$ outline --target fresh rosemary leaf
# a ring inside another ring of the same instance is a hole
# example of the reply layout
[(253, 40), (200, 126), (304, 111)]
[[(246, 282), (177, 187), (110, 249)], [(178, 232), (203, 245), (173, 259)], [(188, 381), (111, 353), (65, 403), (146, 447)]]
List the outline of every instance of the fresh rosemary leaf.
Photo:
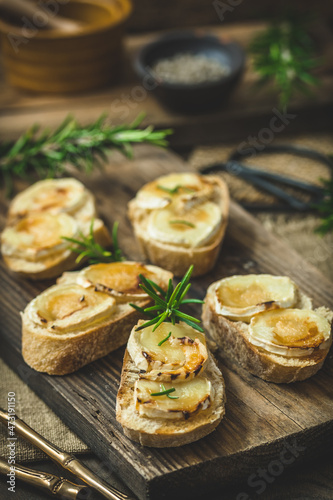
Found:
[(156, 287), (156, 284), (150, 280), (149, 280), (143, 275), (141, 275), (139, 276), (141, 280), (143, 285), (147, 288), (151, 290), (151, 292), (155, 293), (154, 284)]
[[(179, 284), (179, 295), (181, 295), (183, 291), (187, 286), (188, 284), (193, 271), (193, 264), (188, 270), (183, 278)], [(178, 300), (178, 298), (176, 295), (176, 300)]]
[(162, 383), (161, 385), (162, 391), (155, 393), (151, 393), (151, 396), (160, 396), (165, 395), (171, 399), (178, 399), (178, 397), (176, 396), (170, 396), (170, 393), (172, 393), (176, 391), (176, 389), (174, 388), (166, 389), (164, 385)]
[(155, 287), (156, 291), (158, 291), (165, 299), (166, 295), (166, 292), (156, 283), (155, 283), (151, 280), (147, 278), (146, 277), (146, 281), (153, 287)]
[(114, 252), (108, 251), (95, 241), (93, 232), (94, 218), (91, 222), (88, 238), (86, 237), (79, 231), (79, 239), (68, 237), (63, 237), (61, 238), (76, 246), (69, 246), (70, 250), (79, 254), (76, 260), (76, 263), (80, 263), (83, 259), (87, 258), (90, 264), (118, 262), (125, 260), (118, 245), (117, 233), (119, 224), (115, 221), (112, 232), (114, 248)]
[(183, 319), (184, 322), (196, 330), (202, 333), (204, 333), (204, 329), (201, 326), (194, 322), (187, 319)]
[(144, 117), (141, 113), (131, 125), (111, 126), (106, 123), (106, 115), (104, 114), (91, 124), (86, 126), (81, 126), (72, 116), (68, 116), (55, 131), (45, 130), (41, 132), (39, 126), (35, 125), (28, 130), (15, 142), (8, 142), (0, 145), (0, 174), (5, 185), (7, 193), (12, 193), (13, 180), (15, 177), (26, 178), (33, 172), (39, 178), (50, 178), (61, 175), (65, 172), (68, 164), (85, 173), (91, 172), (95, 166), (100, 166), (100, 162), (107, 159), (106, 153), (115, 148), (128, 157), (133, 157), (131, 143), (147, 143), (163, 147), (168, 145), (166, 137), (172, 133), (171, 129), (155, 131), (151, 125), (143, 129), (138, 128)]
[(144, 309), (144, 312), (157, 311), (158, 311), (162, 308), (161, 307), (160, 305), (156, 305), (154, 306), (148, 307)]
[[(177, 308), (179, 304), (182, 303), (183, 298), (185, 297), (188, 292), (190, 288), (191, 284), (187, 284), (187, 285), (180, 296), (177, 300), (176, 304)], [(192, 301), (190, 298), (189, 300), (192, 302)]]
[(181, 285), (181, 282), (179, 282), (174, 289), (170, 297), (169, 302), (171, 304), (175, 304), (177, 300), (178, 293), (180, 289)]
[[(176, 396), (170, 396), (170, 391), (168, 394), (167, 392), (167, 397), (171, 399), (178, 399), (178, 397)], [(162, 390), (166, 390), (165, 386), (163, 385), (165, 384), (161, 384), (161, 386)]]
[(140, 275), (141, 282), (140, 287), (154, 300), (155, 305), (143, 310), (144, 313), (150, 314), (155, 312), (156, 316), (136, 328), (136, 332), (150, 326), (154, 325), (153, 332), (157, 329), (159, 325), (165, 322), (170, 322), (174, 325), (177, 319), (181, 318), (183, 321), (197, 330), (203, 332), (203, 330), (198, 324), (200, 320), (180, 311), (179, 307), (184, 303), (188, 304), (193, 303), (202, 303), (196, 299), (188, 299), (184, 302), (184, 298), (190, 287), (189, 281), (193, 270), (193, 266), (190, 267), (181, 281), (174, 288), (171, 279), (169, 282), (167, 293), (165, 293), (158, 295), (158, 286), (150, 280), (148, 281), (144, 276)]
[(164, 186), (158, 185), (157, 184), (157, 188), (166, 192), (167, 193), (172, 195), (177, 193), (181, 185), (178, 185), (173, 188), (168, 188)]
[(299, 91), (305, 94), (309, 94), (309, 86), (317, 85), (321, 82), (310, 73), (319, 65), (320, 61), (315, 56), (315, 47), (313, 42), (307, 31), (307, 22), (304, 16), (294, 15), (290, 15), (287, 17), (278, 21), (274, 21), (269, 28), (255, 37), (250, 46), (250, 52), (253, 57), (253, 64), (260, 77), (259, 83), (264, 83), (273, 82), (279, 94), (279, 103), (281, 108), (287, 107), (293, 95)]
[(198, 299), (186, 299), (184, 300), (183, 300), (179, 303), (184, 304), (196, 303), (199, 304), (204, 304), (204, 300)]
[(169, 392), (167, 395), (167, 397), (170, 399), (179, 399), (179, 397), (177, 396), (171, 396)]
[(166, 311), (162, 313), (161, 314), (152, 331), (154, 332), (158, 327), (159, 325), (160, 327), (160, 323), (161, 325), (167, 317), (168, 315), (168, 311)]
[(164, 343), (169, 339), (171, 335), (171, 330), (168, 335), (162, 340), (158, 343), (158, 346), (164, 345), (162, 344)]
[(154, 317), (155, 319), (155, 315), (149, 312), (147, 312), (142, 308), (136, 304), (132, 303), (130, 303), (128, 304), (143, 315), (146, 315), (150, 317)]
[(196, 323), (200, 323), (200, 320), (191, 316), (180, 311), (176, 311), (175, 314), (179, 317), (185, 320), (186, 319), (192, 321)]
[(169, 224), (181, 224), (186, 225), (192, 228), (195, 228), (196, 227), (195, 224), (192, 223), (188, 221), (184, 220), (171, 220), (170, 219)]
[(169, 388), (171, 389), (166, 389), (159, 392), (153, 393), (151, 393), (151, 396), (160, 396), (169, 394), (173, 392), (175, 392), (175, 388)]
[(173, 286), (172, 281), (170, 278), (168, 285), (168, 287), (166, 295), (166, 301), (168, 302), (171, 296), (173, 290)]
[(137, 331), (139, 331), (143, 329), (156, 324), (159, 319), (160, 318), (155, 316), (154, 318), (137, 327), (136, 330)]
[(157, 185), (157, 188), (164, 191), (169, 194), (173, 195), (178, 193), (181, 188), (185, 191), (189, 193), (191, 193), (195, 192), (195, 190), (186, 186), (178, 185), (177, 185), (173, 188), (168, 188), (165, 186)]
[[(164, 302), (162, 298), (160, 297), (153, 291), (149, 288), (141, 284), (140, 283), (140, 288), (146, 292), (156, 303), (161, 305), (162, 307), (164, 306)], [(140, 275), (139, 276), (142, 280), (142, 275)]]

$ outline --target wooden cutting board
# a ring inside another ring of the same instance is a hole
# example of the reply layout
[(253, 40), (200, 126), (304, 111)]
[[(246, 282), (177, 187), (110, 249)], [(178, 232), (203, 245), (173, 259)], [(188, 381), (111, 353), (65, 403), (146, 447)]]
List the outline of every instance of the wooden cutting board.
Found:
[[(2, 354), (7, 362), (26, 382), (90, 447), (101, 458), (118, 474), (140, 499), (189, 498), (206, 493), (210, 489), (220, 489), (223, 484), (238, 477), (249, 477), (252, 482), (258, 481), (259, 467), (267, 468), (271, 478), (281, 473), (287, 463), (298, 462), (332, 442), (333, 418), (333, 364), (332, 355), (328, 357), (322, 370), (310, 380), (290, 385), (278, 385), (267, 383), (249, 374), (218, 355), (227, 387), (226, 416), (215, 432), (200, 441), (179, 448), (169, 449), (144, 448), (125, 437), (115, 418), (115, 405), (124, 349), (122, 348), (70, 375), (59, 377), (46, 376), (30, 369), (24, 362), (20, 354), (21, 334), (21, 322), (19, 313), (37, 293), (49, 286), (51, 282), (34, 283), (12, 276), (1, 261), (0, 273), (1, 287), (0, 314), (1, 320)], [(255, 219), (236, 204), (232, 203), (228, 229), (217, 266), (209, 275), (193, 280), (191, 295), (203, 299), (208, 285), (216, 279), (235, 274), (266, 273), (290, 276), (309, 295), (313, 297), (315, 306), (324, 305), (333, 308), (333, 286), (325, 277), (282, 242), (266, 231)], [(126, 215), (126, 205), (141, 185), (162, 174), (187, 168), (181, 159), (170, 152), (146, 146), (141, 146), (136, 149), (135, 158), (132, 162), (114, 154), (105, 170), (81, 179), (96, 195), (99, 212), (110, 228), (115, 220), (120, 221), (119, 238), (125, 253), (130, 259), (142, 259)], [(7, 202), (2, 194), (0, 223), (3, 228)], [(199, 316), (201, 310), (193, 308), (193, 312)]]

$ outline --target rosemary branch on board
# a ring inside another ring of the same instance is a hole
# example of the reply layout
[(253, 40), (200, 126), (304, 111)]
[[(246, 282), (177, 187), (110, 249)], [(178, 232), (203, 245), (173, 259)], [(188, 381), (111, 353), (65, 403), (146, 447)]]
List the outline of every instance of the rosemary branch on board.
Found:
[(288, 105), (292, 96), (299, 91), (307, 95), (311, 94), (309, 86), (319, 85), (319, 80), (312, 74), (312, 70), (318, 66), (319, 61), (315, 56), (315, 49), (314, 44), (307, 32), (307, 24), (304, 18), (294, 15), (289, 15), (288, 17), (278, 22), (275, 20), (269, 28), (255, 37), (250, 45), (250, 53), (253, 57), (254, 68), (260, 76), (259, 84), (264, 84), (268, 82), (273, 82), (279, 93), (279, 105), (283, 108)]
[(105, 249), (95, 241), (93, 232), (94, 218), (91, 222), (89, 234), (86, 238), (80, 230), (79, 235), (80, 239), (76, 239), (69, 237), (63, 237), (61, 238), (75, 245), (68, 248), (73, 251), (79, 254), (76, 260), (76, 263), (80, 263), (82, 259), (86, 258), (90, 264), (104, 263), (119, 262), (125, 260), (121, 250), (118, 244), (118, 239), (117, 235), (119, 223), (115, 222), (112, 230), (113, 252), (109, 251)]
[(0, 145), (0, 170), (1, 180), (5, 185), (7, 194), (11, 194), (13, 190), (13, 181), (15, 177), (28, 179), (31, 174), (35, 174), (39, 178), (50, 178), (61, 175), (67, 170), (69, 164), (81, 171), (88, 173), (92, 171), (95, 165), (100, 167), (107, 159), (106, 153), (111, 149), (117, 149), (127, 157), (133, 158), (132, 143), (148, 143), (163, 147), (168, 145), (166, 137), (172, 133), (171, 129), (156, 131), (151, 125), (143, 129), (138, 128), (144, 118), (144, 114), (140, 114), (135, 121), (128, 125), (112, 126), (106, 123), (106, 115), (104, 114), (97, 120), (88, 126), (81, 126), (72, 116), (68, 116), (58, 128), (52, 132), (48, 130), (40, 131), (39, 125), (34, 125), (15, 142), (5, 142)]
[(152, 318), (136, 328), (136, 332), (149, 326), (154, 325), (153, 331), (155, 331), (159, 325), (165, 322), (171, 322), (174, 326), (176, 322), (180, 320), (186, 323), (193, 328), (200, 332), (205, 331), (198, 324), (200, 320), (181, 311), (180, 307), (185, 304), (195, 303), (202, 304), (204, 301), (197, 299), (184, 299), (189, 290), (191, 285), (189, 281), (194, 268), (192, 264), (180, 282), (174, 287), (170, 278), (168, 288), (166, 292), (154, 282), (140, 274), (139, 276), (142, 282), (139, 286), (154, 300), (155, 305), (146, 308), (142, 308), (133, 303), (129, 304), (135, 309), (142, 313)]

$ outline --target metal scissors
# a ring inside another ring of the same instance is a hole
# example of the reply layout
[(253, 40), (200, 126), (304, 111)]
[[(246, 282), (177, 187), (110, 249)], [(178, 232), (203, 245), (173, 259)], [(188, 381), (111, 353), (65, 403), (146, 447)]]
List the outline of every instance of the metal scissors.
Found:
[[(262, 190), (267, 192), (279, 198), (283, 203), (268, 204), (242, 203), (245, 208), (254, 210), (285, 211), (290, 210), (304, 212), (314, 210), (316, 204), (317, 204), (325, 197), (325, 189), (321, 187), (279, 174), (252, 167), (246, 166), (240, 162), (248, 156), (253, 156), (253, 153), (247, 154), (243, 151), (234, 151), (226, 162), (220, 162), (205, 166), (200, 169), (201, 174), (206, 174), (219, 171), (224, 171), (241, 178)], [(333, 161), (330, 157), (315, 150), (293, 145), (268, 145), (262, 150), (257, 152), (257, 154), (281, 154), (286, 153), (315, 160), (327, 166), (330, 171), (331, 178), (333, 178)], [(293, 187), (310, 195), (310, 201), (306, 202), (289, 193), (280, 186)]]

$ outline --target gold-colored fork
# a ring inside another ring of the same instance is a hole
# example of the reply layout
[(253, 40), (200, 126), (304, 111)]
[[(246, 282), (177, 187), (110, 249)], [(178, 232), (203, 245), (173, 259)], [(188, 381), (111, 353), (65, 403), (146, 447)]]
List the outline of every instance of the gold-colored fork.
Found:
[[(47, 454), (51, 459), (92, 487), (109, 500), (135, 500), (127, 495), (102, 480), (94, 473), (74, 456), (57, 447), (45, 439), (20, 419), (15, 416), (15, 433), (19, 435)], [(8, 413), (0, 408), (0, 420), (7, 426), (10, 418)], [(29, 475), (29, 468), (21, 473)], [(41, 485), (40, 478), (38, 482), (36, 477), (36, 486)], [(69, 483), (68, 488), (72, 488), (73, 483)], [(76, 485), (79, 489), (76, 495), (80, 492), (80, 485)], [(77, 496), (69, 496), (72, 499)]]

